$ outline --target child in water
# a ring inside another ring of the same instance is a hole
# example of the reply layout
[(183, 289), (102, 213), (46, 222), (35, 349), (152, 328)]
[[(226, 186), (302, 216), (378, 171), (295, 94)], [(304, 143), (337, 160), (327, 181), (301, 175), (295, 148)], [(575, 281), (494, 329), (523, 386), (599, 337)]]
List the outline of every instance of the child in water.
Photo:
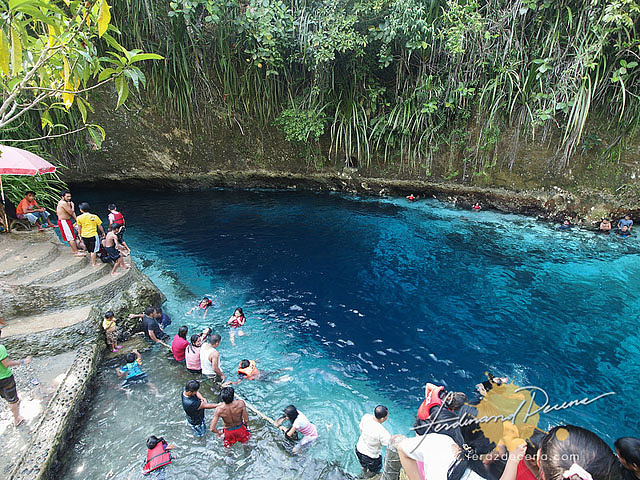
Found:
[(186, 315), (191, 315), (194, 311), (198, 309), (202, 309), (204, 312), (202, 318), (206, 318), (206, 317), (209, 307), (213, 305), (213, 301), (206, 296), (205, 296), (197, 306), (195, 306), (188, 311)]
[(137, 349), (133, 349), (132, 352), (126, 355), (126, 364), (116, 370), (118, 377), (122, 377), (126, 375), (126, 378), (121, 385), (122, 388), (130, 386), (139, 383), (148, 383), (149, 387), (154, 391), (157, 396), (158, 390), (152, 383), (148, 382), (147, 374), (141, 370), (142, 358)]
[(237, 333), (238, 336), (246, 336), (242, 329), (246, 321), (242, 308), (238, 307), (230, 318), (227, 323), (230, 327), (230, 339), (232, 346), (235, 346), (235, 334)]
[(159, 480), (164, 480), (166, 477), (165, 467), (173, 461), (169, 451), (178, 447), (177, 446), (168, 444), (163, 437), (157, 437), (153, 435), (147, 439), (147, 449), (146, 460), (143, 467), (143, 475), (147, 475), (153, 472), (152, 478)]

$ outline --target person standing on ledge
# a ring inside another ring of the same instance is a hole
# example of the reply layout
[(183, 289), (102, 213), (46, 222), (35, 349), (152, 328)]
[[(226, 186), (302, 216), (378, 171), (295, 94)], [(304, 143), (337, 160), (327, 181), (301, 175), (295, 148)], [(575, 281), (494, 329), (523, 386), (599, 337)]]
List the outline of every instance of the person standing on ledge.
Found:
[(122, 257), (120, 250), (121, 245), (118, 240), (116, 233), (118, 226), (114, 225), (107, 234), (104, 241), (104, 247), (106, 251), (106, 254), (110, 260), (114, 262), (113, 268), (110, 275), (115, 275), (118, 267), (119, 267), (124, 271), (128, 270), (130, 267), (125, 264)]
[(129, 319), (138, 318), (142, 318), (142, 328), (147, 339), (157, 343), (159, 343), (169, 347), (164, 341), (168, 339), (169, 335), (162, 331), (157, 321), (160, 315), (155, 307), (146, 307), (144, 314), (130, 314)]
[(374, 410), (374, 414), (365, 414), (362, 418), (359, 427), (361, 433), (356, 446), (356, 455), (364, 471), (365, 476), (369, 477), (379, 473), (382, 467), (382, 461), (381, 450), (382, 446), (389, 446), (391, 439), (391, 435), (382, 424), (388, 419), (389, 415), (388, 409), (382, 405), (377, 405)]
[(19, 398), (17, 394), (17, 389), (14, 377), (10, 367), (28, 364), (31, 362), (31, 356), (28, 356), (18, 361), (10, 360), (5, 346), (0, 344), (0, 397), (7, 401), (14, 418), (14, 427), (19, 426), (24, 420), (19, 411)]
[(77, 247), (76, 241), (77, 235), (71, 219), (76, 220), (75, 208), (74, 204), (71, 200), (71, 193), (68, 191), (61, 192), (61, 198), (57, 205), (56, 212), (58, 219), (58, 225), (63, 241), (67, 242), (71, 248), (73, 254), (77, 256), (85, 256), (84, 252), (80, 252)]
[(84, 202), (79, 205), (79, 209), (83, 213), (77, 217), (76, 220), (79, 227), (79, 233), (83, 240), (88, 252), (90, 252), (92, 266), (98, 266), (96, 262), (97, 253), (100, 249), (100, 237), (98, 234), (98, 230), (101, 236), (106, 235), (102, 226), (102, 222), (98, 216), (90, 213), (90, 207), (88, 203)]
[(220, 367), (220, 355), (217, 349), (221, 341), (221, 336), (217, 334), (214, 334), (209, 336), (204, 340), (200, 350), (200, 354), (202, 374), (215, 381), (224, 382), (226, 378)]
[[(248, 422), (248, 415), (245, 402), (240, 399), (234, 399), (234, 391), (233, 387), (228, 386), (221, 389), (221, 398), (223, 402), (216, 407), (210, 429), (220, 437), (224, 437), (224, 445), (227, 449), (236, 442), (247, 443), (251, 436), (249, 431), (246, 426)], [(219, 418), (222, 418), (224, 426), (223, 432), (220, 432), (216, 426)]]

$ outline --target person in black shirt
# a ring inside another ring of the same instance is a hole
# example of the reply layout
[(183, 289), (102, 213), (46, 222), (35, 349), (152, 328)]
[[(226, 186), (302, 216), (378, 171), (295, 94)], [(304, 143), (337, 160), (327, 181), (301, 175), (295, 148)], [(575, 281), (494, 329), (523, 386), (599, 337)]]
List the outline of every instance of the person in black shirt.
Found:
[(212, 409), (217, 407), (217, 404), (208, 403), (206, 399), (198, 392), (200, 384), (195, 380), (191, 380), (186, 383), (185, 388), (182, 394), (182, 402), (183, 408), (186, 414), (187, 422), (194, 432), (194, 437), (202, 437), (206, 434), (205, 409)]
[(161, 317), (161, 314), (156, 307), (146, 307), (144, 314), (130, 314), (128, 318), (142, 318), (142, 328), (147, 339), (157, 343), (164, 343), (165, 340), (169, 339), (169, 335), (162, 331), (157, 319)]

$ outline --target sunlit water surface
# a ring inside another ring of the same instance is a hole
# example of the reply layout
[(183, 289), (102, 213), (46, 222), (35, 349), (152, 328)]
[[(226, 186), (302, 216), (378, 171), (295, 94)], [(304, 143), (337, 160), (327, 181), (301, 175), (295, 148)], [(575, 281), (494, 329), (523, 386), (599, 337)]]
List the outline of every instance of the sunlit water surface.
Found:
[[(563, 232), (529, 218), (486, 211), (468, 213), (434, 201), (407, 202), (403, 199), (366, 199), (324, 194), (223, 190), (200, 193), (73, 192), (76, 202), (88, 200), (105, 221), (107, 203), (116, 201), (128, 220), (126, 239), (140, 268), (167, 294), (165, 309), (172, 317), (171, 336), (184, 323), (193, 333), (210, 324), (222, 335), (222, 368), (231, 378), (241, 358), (258, 359), (261, 368), (268, 371), (288, 368), (289, 382), (243, 382), (237, 392), (271, 417), (277, 417), (284, 406), (293, 403), (317, 425), (321, 439), (301, 456), (293, 456), (281, 433), (250, 413), (253, 438), (247, 446), (225, 450), (216, 435), (194, 440), (180, 404), (181, 388), (192, 375), (170, 360), (159, 346), (144, 354), (144, 368), (160, 392), (156, 398), (148, 387), (135, 388), (129, 395), (119, 390), (113, 363), (104, 365), (99, 374), (97, 395), (92, 400), (67, 461), (66, 479), (138, 478), (145, 453), (144, 441), (153, 433), (179, 445), (169, 478), (225, 478), (234, 479), (341, 478), (341, 471), (356, 475), (360, 469), (353, 452), (360, 416), (381, 402), (389, 407), (392, 416), (386, 425), (391, 432), (407, 434), (427, 380), (470, 393), (486, 371), (507, 375), (520, 385), (535, 385), (547, 390), (552, 404), (616, 391), (616, 395), (591, 404), (543, 416), (541, 427), (564, 421), (590, 427), (610, 442), (619, 436), (638, 433), (636, 380), (640, 372), (640, 347), (637, 324), (640, 312), (640, 249), (636, 238), (624, 239), (581, 231)], [(224, 324), (236, 306), (243, 306), (248, 319), (245, 336), (232, 348)], [(216, 301), (206, 320), (184, 315), (205, 293)], [(217, 401), (205, 385), (204, 395)]]

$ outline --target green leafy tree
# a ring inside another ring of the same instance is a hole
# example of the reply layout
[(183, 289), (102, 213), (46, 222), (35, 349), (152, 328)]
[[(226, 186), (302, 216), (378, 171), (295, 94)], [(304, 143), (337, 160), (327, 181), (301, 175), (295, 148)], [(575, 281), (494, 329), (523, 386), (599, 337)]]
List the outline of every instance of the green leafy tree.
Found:
[[(115, 40), (119, 33), (111, 24), (111, 8), (106, 0), (8, 0), (0, 0), (0, 130), (5, 130), (26, 118), (33, 119), (33, 113), (40, 116), (42, 137), (21, 139), (27, 141), (66, 135), (87, 129), (99, 146), (104, 137), (104, 131), (100, 126), (87, 123), (88, 112), (92, 110), (89, 94), (92, 90), (113, 81), (118, 91), (117, 108), (128, 98), (130, 85), (137, 89), (146, 83), (145, 76), (136, 64), (145, 60), (161, 59), (161, 56), (139, 50), (128, 50)], [(66, 115), (77, 110), (82, 118), (81, 127), (70, 131), (65, 125), (53, 121), (60, 118), (59, 111)]]

